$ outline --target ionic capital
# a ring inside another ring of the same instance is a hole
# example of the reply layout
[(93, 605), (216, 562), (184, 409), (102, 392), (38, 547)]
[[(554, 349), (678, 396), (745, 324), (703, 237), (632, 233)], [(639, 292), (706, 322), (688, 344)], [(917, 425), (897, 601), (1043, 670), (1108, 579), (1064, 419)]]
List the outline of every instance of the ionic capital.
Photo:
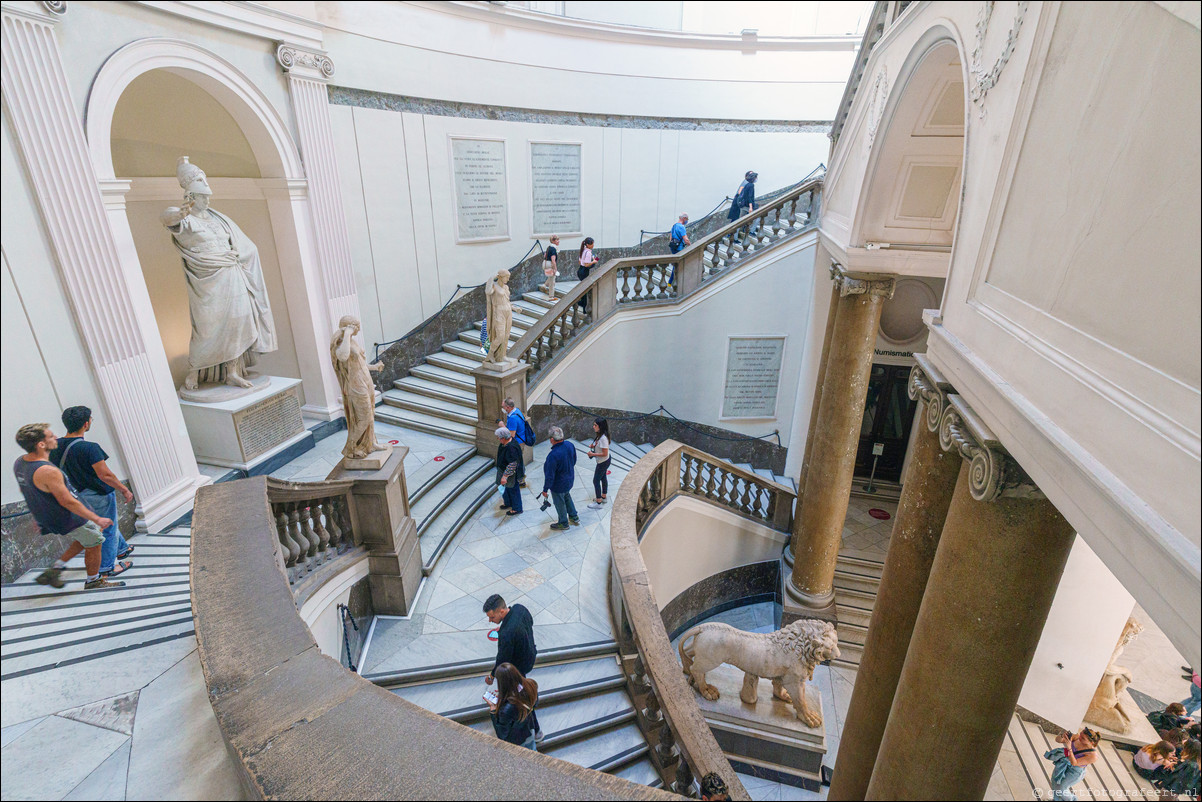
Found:
[(864, 274), (848, 272), (842, 265), (836, 262), (831, 262), (830, 274), (839, 292), (840, 297), (862, 294), (880, 297), (887, 300), (893, 297), (896, 282), (893, 276), (878, 274)]
[(51, 14), (57, 17), (65, 15), (67, 11), (67, 4), (66, 0), (42, 0), (42, 6)]
[(334, 66), (332, 61), (326, 53), (301, 48), (281, 42), (277, 47), (276, 56), (278, 62), (285, 72), (296, 77), (325, 82), (334, 75)]
[(948, 405), (948, 395), (953, 392), (954, 388), (931, 363), (925, 354), (915, 354), (916, 363), (911, 370), (907, 388), (908, 396), (914, 401), (926, 401), (925, 420), (929, 431), (938, 432), (944, 408)]
[(1031, 479), (1008, 453), (995, 436), (959, 395), (949, 394), (939, 424), (940, 445), (947, 451), (956, 450), (969, 462), (970, 494), (978, 501), (990, 502), (1002, 497), (1034, 499), (1044, 498), (1043, 494)]

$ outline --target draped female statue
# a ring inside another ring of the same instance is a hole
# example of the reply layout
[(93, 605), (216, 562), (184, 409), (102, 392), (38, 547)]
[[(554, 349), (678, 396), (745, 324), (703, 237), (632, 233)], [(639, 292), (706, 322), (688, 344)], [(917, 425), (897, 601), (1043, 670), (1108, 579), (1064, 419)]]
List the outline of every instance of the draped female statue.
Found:
[(278, 350), (277, 339), (257, 248), (231, 219), (209, 207), (212, 192), (203, 171), (184, 156), (177, 163), (177, 178), (186, 195), (183, 207), (169, 207), (161, 214), (161, 222), (171, 231), (174, 243), (183, 260), (192, 326), (189, 348), (189, 370), (180, 393), (195, 391), (203, 383), (222, 383), (249, 391), (253, 387), (246, 370), (257, 362), (257, 355)]
[(500, 269), (494, 278), (488, 281), (485, 288), (487, 313), (487, 325), (489, 340), (489, 351), (485, 362), (503, 365), (513, 361), (506, 359), (513, 319), (508, 284), (510, 273), (507, 269)]
[(368, 467), (358, 466), (353, 461), (363, 461), (376, 452), (385, 452), (380, 459), (372, 458), (381, 464), (391, 451), (391, 445), (378, 443), (375, 439), (374, 426), (375, 386), (370, 373), (384, 369), (382, 364), (368, 364), (363, 347), (354, 339), (360, 330), (360, 321), (351, 314), (340, 318), (339, 328), (333, 335), (330, 346), (331, 359), (341, 389), (344, 412), (347, 426), (347, 438), (342, 453), (346, 459), (345, 468)]

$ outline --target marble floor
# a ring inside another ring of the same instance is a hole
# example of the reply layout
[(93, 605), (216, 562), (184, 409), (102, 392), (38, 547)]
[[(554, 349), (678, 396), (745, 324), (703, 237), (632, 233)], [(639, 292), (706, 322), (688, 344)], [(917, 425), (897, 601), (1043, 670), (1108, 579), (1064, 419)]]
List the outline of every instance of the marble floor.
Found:
[[(886, 499), (870, 499), (852, 495), (849, 501), (848, 509), (844, 524), (841, 550), (855, 555), (883, 561), (888, 549), (889, 540), (897, 512), (897, 502)], [(869, 511), (874, 509), (884, 511), (889, 517), (883, 520), (873, 517)]]

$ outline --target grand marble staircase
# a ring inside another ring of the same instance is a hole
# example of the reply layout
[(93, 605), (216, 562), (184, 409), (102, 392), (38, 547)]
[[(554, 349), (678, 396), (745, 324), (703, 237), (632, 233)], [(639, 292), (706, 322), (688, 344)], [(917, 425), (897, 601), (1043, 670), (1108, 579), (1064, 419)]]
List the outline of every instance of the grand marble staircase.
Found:
[(834, 584), (840, 652), (842, 656), (833, 664), (853, 668), (858, 668), (878, 590), (884, 562), (875, 555), (870, 555), (848, 549), (841, 549), (836, 564)]
[[(479, 367), (484, 357), (480, 347), (480, 325), (482, 321), (477, 321), (473, 328), (460, 332), (456, 339), (443, 345), (440, 351), (426, 357), (425, 362), (412, 368), (408, 375), (395, 382), (393, 388), (384, 393), (383, 403), (376, 408), (376, 419), (389, 423), (469, 443), (475, 440), (476, 404), (475, 384), (470, 372)], [(510, 338), (511, 346), (554, 305), (541, 291), (526, 293), (513, 303), (513, 325)], [(556, 295), (562, 298), (577, 282), (557, 282)]]

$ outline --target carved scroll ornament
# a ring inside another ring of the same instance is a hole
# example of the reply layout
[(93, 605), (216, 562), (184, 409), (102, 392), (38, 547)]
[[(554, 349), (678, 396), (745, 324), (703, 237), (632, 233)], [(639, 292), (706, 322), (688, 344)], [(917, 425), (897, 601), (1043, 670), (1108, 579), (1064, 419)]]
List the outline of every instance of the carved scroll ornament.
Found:
[(952, 391), (952, 387), (931, 364), (924, 354), (915, 355), (916, 364), (912, 367), (907, 387), (907, 393), (910, 399), (925, 402), (925, 421), (929, 431), (934, 432), (939, 431), (942, 415), (947, 403), (948, 394)]
[(886, 300), (892, 298), (896, 282), (894, 277), (874, 274), (859, 274), (847, 272), (843, 266), (836, 262), (832, 262), (830, 269), (831, 278), (835, 283), (841, 298), (851, 295), (864, 294), (880, 297)]
[(1035, 499), (1044, 497), (1040, 490), (959, 395), (947, 395), (948, 405), (944, 408), (939, 425), (940, 444), (945, 451), (957, 450), (969, 463), (970, 493), (975, 500), (989, 502), (1004, 497)]
[(289, 72), (298, 67), (315, 71), (328, 80), (334, 73), (334, 66), (332, 60), (324, 53), (309, 51), (284, 44), (280, 44), (277, 48), (276, 55), (278, 62), (285, 71)]

